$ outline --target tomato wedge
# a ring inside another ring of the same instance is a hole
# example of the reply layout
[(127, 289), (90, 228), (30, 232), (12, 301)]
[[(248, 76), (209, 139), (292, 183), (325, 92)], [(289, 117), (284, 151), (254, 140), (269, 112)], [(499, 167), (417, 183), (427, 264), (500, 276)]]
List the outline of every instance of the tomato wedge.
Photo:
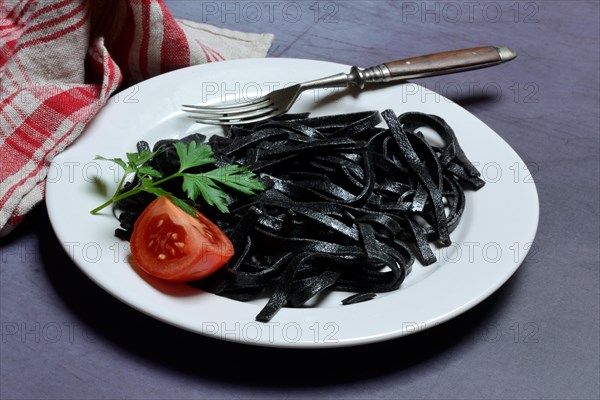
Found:
[(153, 276), (164, 280), (181, 282), (201, 279), (213, 273), (226, 263), (231, 257), (234, 251), (233, 246), (225, 234), (211, 221), (198, 212), (194, 218), (175, 205), (168, 197), (163, 196), (158, 198), (148, 205), (135, 223), (130, 242), (132, 256), (141, 269)]

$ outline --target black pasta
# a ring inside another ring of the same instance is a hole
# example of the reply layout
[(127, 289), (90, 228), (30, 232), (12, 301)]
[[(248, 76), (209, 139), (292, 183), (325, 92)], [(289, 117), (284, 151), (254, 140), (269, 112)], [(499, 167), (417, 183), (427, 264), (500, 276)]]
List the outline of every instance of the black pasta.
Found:
[[(429, 243), (449, 246), (450, 234), (459, 222), (465, 206), (464, 188), (478, 189), (484, 185), (477, 171), (463, 152), (452, 129), (438, 116), (412, 112), (396, 116), (390, 109), (381, 113), (374, 111), (312, 118), (306, 114), (292, 114), (247, 126), (232, 126), (225, 137), (214, 136), (209, 139), (217, 164), (244, 164), (256, 173), (268, 189), (252, 197), (237, 197), (231, 194), (230, 213), (224, 214), (208, 207), (200, 210), (227, 234), (234, 246), (235, 254), (224, 267), (209, 277), (191, 284), (207, 291), (241, 301), (267, 294), (270, 299), (255, 319), (265, 322), (271, 320), (282, 307), (301, 307), (317, 295), (327, 290), (354, 292), (342, 304), (352, 304), (372, 299), (376, 294), (398, 289), (410, 272), (416, 256), (425, 266), (437, 261)], [(128, 238), (136, 218), (151, 198), (134, 198), (116, 205), (123, 211), (118, 237)], [(152, 166), (158, 169), (172, 169), (178, 166), (172, 155), (173, 139), (156, 143), (154, 150), (163, 145), (165, 155)], [(420, 127), (428, 127), (437, 133), (445, 144), (441, 147), (430, 144), (419, 131)], [(181, 139), (204, 141), (203, 136)], [(150, 148), (147, 144), (140, 143), (137, 150)]]

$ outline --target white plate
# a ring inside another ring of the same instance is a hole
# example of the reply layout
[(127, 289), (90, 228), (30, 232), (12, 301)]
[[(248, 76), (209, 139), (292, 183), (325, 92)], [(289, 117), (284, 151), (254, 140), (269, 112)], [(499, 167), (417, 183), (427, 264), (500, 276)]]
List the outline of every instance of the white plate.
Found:
[(315, 308), (282, 309), (270, 323), (258, 323), (254, 319), (266, 300), (243, 303), (200, 291), (183, 284), (166, 283), (138, 274), (127, 261), (129, 246), (112, 235), (118, 223), (109, 210), (93, 217), (89, 211), (105, 201), (108, 196), (99, 194), (93, 181), (98, 176), (111, 194), (116, 186), (115, 168), (108, 162), (94, 161), (94, 156), (123, 157), (126, 151), (134, 151), (136, 142), (141, 139), (153, 142), (164, 137), (180, 137), (192, 132), (219, 133), (220, 128), (197, 125), (179, 111), (181, 104), (220, 101), (224, 95), (241, 99), (297, 82), (349, 70), (348, 66), (325, 62), (291, 59), (252, 59), (217, 63), (183, 69), (148, 80), (116, 95), (97, 116), (78, 140), (55, 159), (49, 171), (46, 200), (51, 222), (62, 245), (73, 260), (93, 281), (127, 304), (160, 320), (188, 330), (220, 339), (265, 346), (314, 348), (357, 345), (391, 339), (420, 331), (449, 320), (476, 305), (498, 289), (515, 272), (532, 246), (538, 222), (539, 208), (536, 189), (525, 163), (497, 134), (470, 113), (443, 97), (414, 84), (406, 84), (365, 91), (356, 96), (336, 96), (336, 89), (304, 93), (291, 111), (311, 111), (316, 115), (391, 108), (397, 113), (416, 111), (438, 114), (453, 127), (466, 154), (480, 170), (488, 185), (476, 192), (467, 192), (466, 210), (459, 226), (452, 234), (453, 245), (445, 249), (434, 249), (439, 261), (425, 268), (417, 262), (399, 290), (377, 296), (374, 300), (347, 306), (340, 305), (341, 294), (333, 294)]

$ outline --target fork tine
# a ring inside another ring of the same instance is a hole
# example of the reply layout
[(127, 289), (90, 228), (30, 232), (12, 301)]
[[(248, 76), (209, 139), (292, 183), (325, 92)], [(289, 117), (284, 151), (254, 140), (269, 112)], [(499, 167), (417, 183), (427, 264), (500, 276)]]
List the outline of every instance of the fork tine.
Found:
[(243, 113), (256, 110), (265, 108), (271, 105), (273, 103), (268, 99), (252, 104), (245, 104), (240, 106), (234, 107), (210, 107), (192, 106), (184, 105), (183, 111), (193, 114), (203, 114), (210, 115), (217, 114), (215, 115), (228, 114)]
[(258, 122), (280, 115), (281, 113), (279, 109), (274, 109), (267, 113), (253, 117), (249, 117), (249, 116), (239, 119), (239, 117), (230, 117), (228, 120), (227, 117), (223, 117), (216, 119), (212, 118), (206, 119), (199, 119), (193, 116), (188, 117), (196, 120), (196, 122), (201, 123), (212, 125), (221, 125), (244, 124)]
[(190, 112), (189, 118), (197, 118), (215, 120), (221, 120), (244, 119), (259, 116), (264, 114), (269, 113), (278, 109), (275, 105), (269, 104), (265, 107), (254, 109), (250, 109), (246, 111), (241, 112), (237, 111), (234, 112), (224, 111), (216, 113), (194, 112)]
[(206, 105), (183, 105), (183, 111), (189, 114), (188, 116), (201, 123), (217, 125), (245, 124), (259, 121), (276, 116), (286, 112), (297, 98), (299, 94), (303, 89), (302, 85), (298, 84), (296, 85), (276, 90), (264, 96), (257, 98), (245, 103), (216, 105), (212, 106)]
[(270, 96), (266, 95), (251, 100), (238, 103), (229, 103), (218, 105), (193, 105), (185, 104), (181, 106), (192, 110), (210, 111), (211, 112), (217, 110), (220, 112), (227, 110), (241, 110), (252, 107), (257, 107), (259, 103), (270, 102)]

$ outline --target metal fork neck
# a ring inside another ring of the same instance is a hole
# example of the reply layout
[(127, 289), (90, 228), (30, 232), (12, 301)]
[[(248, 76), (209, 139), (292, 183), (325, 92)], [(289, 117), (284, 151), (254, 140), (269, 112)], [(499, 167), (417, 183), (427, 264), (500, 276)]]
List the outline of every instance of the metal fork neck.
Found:
[(390, 77), (390, 73), (386, 66), (382, 64), (365, 69), (362, 69), (355, 66), (352, 67), (350, 73), (341, 73), (318, 79), (306, 82), (300, 84), (302, 90), (318, 89), (322, 88), (354, 86), (360, 89), (364, 88), (366, 83), (386, 82)]
[(360, 89), (364, 88), (366, 83), (373, 83), (386, 82), (390, 80), (391, 76), (390, 72), (384, 64), (380, 64), (369, 68), (363, 69), (353, 66), (349, 75), (351, 78), (351, 83)]

